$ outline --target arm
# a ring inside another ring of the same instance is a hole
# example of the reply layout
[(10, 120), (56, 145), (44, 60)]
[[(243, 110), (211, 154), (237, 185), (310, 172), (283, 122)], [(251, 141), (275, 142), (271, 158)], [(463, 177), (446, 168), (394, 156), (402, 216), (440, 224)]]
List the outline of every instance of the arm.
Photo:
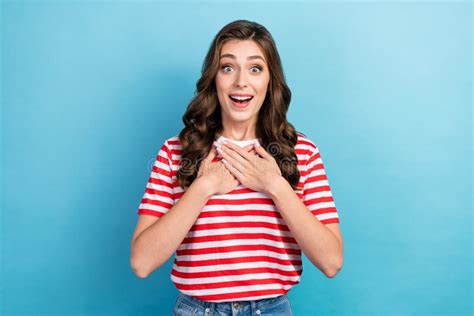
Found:
[(204, 182), (202, 178), (197, 178), (185, 192), (181, 198), (167, 213), (163, 215), (150, 226), (144, 230), (132, 241), (131, 252), (131, 266), (136, 275), (142, 278), (146, 278), (151, 273), (158, 268), (170, 258), (179, 246), (195, 222), (201, 211), (206, 204), (211, 195), (208, 184)]
[(297, 241), (299, 246), (310, 261), (328, 277), (334, 277), (342, 267), (343, 263), (343, 244), (337, 223), (323, 224), (309, 211), (293, 190), (288, 182), (282, 177), (275, 181), (266, 193), (270, 195), (281, 214), (288, 227)]

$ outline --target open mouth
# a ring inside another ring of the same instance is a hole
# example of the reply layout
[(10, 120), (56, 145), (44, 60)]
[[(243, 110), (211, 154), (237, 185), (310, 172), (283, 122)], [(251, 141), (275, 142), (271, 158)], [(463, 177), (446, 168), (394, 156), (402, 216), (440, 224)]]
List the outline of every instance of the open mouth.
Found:
[(253, 98), (253, 96), (247, 96), (243, 97), (239, 96), (235, 96), (229, 95), (229, 97), (232, 101), (233, 104), (237, 107), (246, 107), (250, 102)]

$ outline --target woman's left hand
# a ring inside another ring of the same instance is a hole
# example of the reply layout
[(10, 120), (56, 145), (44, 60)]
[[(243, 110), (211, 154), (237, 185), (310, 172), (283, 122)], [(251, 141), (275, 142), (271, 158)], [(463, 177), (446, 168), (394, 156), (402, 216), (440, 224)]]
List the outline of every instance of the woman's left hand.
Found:
[(217, 148), (223, 159), (224, 164), (227, 168), (239, 181), (243, 185), (255, 191), (259, 191), (268, 192), (270, 185), (276, 183), (276, 180), (282, 177), (280, 169), (274, 157), (265, 150), (262, 146), (258, 145), (255, 146), (255, 152), (261, 156), (259, 156), (244, 150), (240, 147), (230, 142), (226, 142), (225, 144)]

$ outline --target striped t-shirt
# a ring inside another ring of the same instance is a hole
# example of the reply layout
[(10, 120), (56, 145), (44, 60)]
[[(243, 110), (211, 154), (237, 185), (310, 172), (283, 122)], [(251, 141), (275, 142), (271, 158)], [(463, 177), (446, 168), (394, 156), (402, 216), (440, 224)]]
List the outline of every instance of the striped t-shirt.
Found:
[[(177, 289), (183, 293), (206, 301), (215, 302), (254, 300), (275, 297), (287, 293), (294, 285), (298, 284), (303, 270), (301, 256), (301, 249), (269, 196), (262, 192), (258, 192), (239, 184), (234, 190), (225, 194), (211, 196), (188, 233), (176, 251), (170, 278)], [(300, 185), (303, 189), (295, 192), (314, 216), (323, 224), (339, 223), (339, 218), (318, 148), (315, 144), (299, 131), (295, 148), (300, 176)], [(137, 213), (161, 217), (183, 196), (184, 191), (177, 181), (177, 171), (182, 151), (181, 144), (177, 135), (166, 140), (158, 152), (142, 199)]]

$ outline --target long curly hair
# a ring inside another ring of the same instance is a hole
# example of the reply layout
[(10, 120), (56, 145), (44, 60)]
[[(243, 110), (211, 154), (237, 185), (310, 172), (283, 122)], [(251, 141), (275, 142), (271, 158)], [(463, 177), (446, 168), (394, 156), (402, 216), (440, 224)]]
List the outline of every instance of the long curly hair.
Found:
[(215, 84), (215, 78), (219, 68), (219, 58), (222, 47), (226, 42), (233, 39), (244, 40), (253, 40), (261, 48), (265, 55), (270, 73), (270, 78), (265, 99), (259, 111), (256, 129), (256, 135), (262, 145), (276, 160), (283, 176), (290, 184), (294, 190), (299, 189), (298, 185), (300, 177), (297, 167), (297, 158), (294, 148), (297, 142), (297, 134), (292, 124), (288, 122), (286, 116), (291, 98), (291, 92), (286, 83), (280, 58), (274, 41), (268, 30), (260, 24), (246, 20), (237, 20), (224, 26), (213, 39), (202, 66), (201, 76), (196, 85), (196, 91), (182, 119), (185, 126), (178, 135), (182, 146), (182, 154), (177, 177), (179, 184), (185, 189), (196, 179), (201, 161), (208, 155), (216, 138), (223, 130), (220, 107)]

